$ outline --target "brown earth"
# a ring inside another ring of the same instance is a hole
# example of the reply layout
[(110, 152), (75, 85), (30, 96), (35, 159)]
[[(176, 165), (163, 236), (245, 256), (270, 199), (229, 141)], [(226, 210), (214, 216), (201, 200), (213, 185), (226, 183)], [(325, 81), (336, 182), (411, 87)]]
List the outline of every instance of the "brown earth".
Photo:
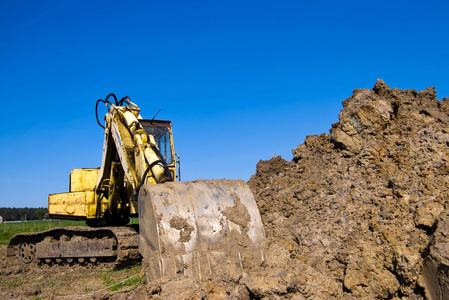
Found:
[(113, 291), (112, 286), (117, 283), (122, 283), (134, 279), (137, 283), (144, 276), (140, 265), (118, 271), (114, 271), (111, 267), (99, 266), (95, 267), (91, 266), (68, 266), (64, 265), (42, 266), (24, 266), (19, 263), (9, 263), (6, 259), (6, 246), (0, 246), (0, 299), (108, 299), (109, 296), (130, 292), (130, 285), (118, 289), (118, 291)]
[[(258, 202), (269, 240), (279, 245), (290, 254), (291, 264), (298, 263), (305, 264), (327, 280), (327, 284), (320, 283), (316, 285), (305, 276), (305, 284), (299, 286), (322, 298), (345, 298), (420, 299), (426, 297), (425, 291), (426, 283), (434, 275), (445, 270), (442, 261), (448, 257), (442, 241), (435, 247), (428, 248), (440, 216), (447, 215), (449, 156), (449, 99), (437, 100), (434, 88), (428, 88), (422, 91), (391, 89), (379, 79), (372, 90), (364, 89), (354, 91), (353, 96), (344, 101), (338, 122), (332, 125), (329, 135), (309, 136), (293, 151), (294, 159), (288, 162), (279, 157), (257, 163), (257, 172), (249, 182)], [(423, 277), (423, 261), (433, 249), (443, 256), (435, 255), (438, 267)], [(442, 295), (439, 282), (427, 290), (427, 297)], [(301, 296), (307, 298), (306, 294), (300, 291)]]
[[(449, 208), (447, 200), (449, 192), (449, 99), (437, 100), (434, 88), (428, 88), (422, 91), (391, 89), (379, 79), (372, 89), (356, 89), (351, 97), (344, 101), (338, 122), (333, 124), (329, 134), (309, 136), (293, 151), (293, 158), (290, 162), (278, 157), (257, 163), (257, 171), (248, 182), (259, 207), (267, 237), (265, 248), (265, 263), (247, 272), (208, 277), (201, 280), (180, 277), (176, 279), (164, 278), (134, 287), (131, 291), (126, 289), (115, 292), (104, 290), (104, 270), (79, 267), (69, 268), (59, 266), (54, 269), (43, 267), (29, 270), (19, 266), (12, 267), (5, 264), (4, 248), (1, 248), (0, 281), (0, 298), (53, 298), (77, 295), (84, 299), (322, 299), (449, 299)], [(112, 275), (125, 278), (134, 274), (117, 272)]]

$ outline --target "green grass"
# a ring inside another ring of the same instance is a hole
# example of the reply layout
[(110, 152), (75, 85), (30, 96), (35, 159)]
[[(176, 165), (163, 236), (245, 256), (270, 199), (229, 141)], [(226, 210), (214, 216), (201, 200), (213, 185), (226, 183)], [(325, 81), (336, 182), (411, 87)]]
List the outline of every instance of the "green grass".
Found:
[(16, 223), (4, 223), (0, 224), (0, 245), (7, 245), (12, 237), (16, 234), (26, 232), (37, 232), (46, 230), (57, 227), (78, 226), (86, 226), (84, 221), (60, 220), (45, 220), (43, 221), (31, 221)]
[[(141, 273), (141, 263), (124, 269), (108, 271), (102, 278), (106, 285), (110, 291), (117, 291), (125, 287), (135, 287), (145, 282), (145, 276), (138, 275)], [(130, 278), (118, 281), (118, 278), (124, 277), (129, 277)], [(113, 276), (115, 279), (114, 281)]]
[[(15, 234), (27, 232), (37, 232), (46, 230), (57, 227), (78, 226), (86, 226), (85, 221), (61, 220), (42, 220), (40, 221), (31, 221), (15, 223), (4, 223), (0, 224), (0, 245), (8, 245), (9, 241)], [(130, 224), (138, 224), (138, 218), (131, 218), (129, 225)]]

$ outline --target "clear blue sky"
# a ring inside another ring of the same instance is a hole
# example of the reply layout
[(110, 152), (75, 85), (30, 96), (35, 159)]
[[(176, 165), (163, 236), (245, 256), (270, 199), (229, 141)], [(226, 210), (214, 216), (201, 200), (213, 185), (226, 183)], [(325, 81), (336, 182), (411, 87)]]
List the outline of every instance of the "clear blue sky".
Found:
[(212, 0), (196, 1), (26, 1), (0, 0), (0, 83), (1, 109), (0, 158), (0, 207), (47, 206), (47, 194), (68, 191), (69, 172), (72, 168), (99, 167), (104, 131), (95, 123), (94, 102), (112, 92), (119, 97), (127, 95), (142, 108), (142, 116), (150, 118), (161, 108), (159, 118), (172, 120), (174, 128), (175, 150), (181, 155), (183, 181), (204, 178), (240, 178), (247, 180), (255, 172), (257, 161), (269, 159), (276, 153), (288, 160), (292, 159), (291, 151), (310, 134), (328, 133), (332, 123), (337, 122), (342, 100), (350, 97), (354, 88), (371, 88), (379, 77), (392, 87), (421, 90), (429, 86), (436, 86), (438, 98), (449, 97), (449, 1), (381, 1), (377, 0), (337, 1), (312, 0), (306, 1), (216, 1)]

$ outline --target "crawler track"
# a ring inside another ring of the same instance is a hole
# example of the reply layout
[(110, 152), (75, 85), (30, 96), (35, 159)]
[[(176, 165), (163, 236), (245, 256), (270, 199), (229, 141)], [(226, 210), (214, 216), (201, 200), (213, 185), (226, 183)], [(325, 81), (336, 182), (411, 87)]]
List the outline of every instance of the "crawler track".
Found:
[(6, 255), (9, 263), (14, 263), (20, 262), (25, 265), (36, 264), (79, 264), (83, 265), (88, 264), (107, 264), (116, 266), (120, 266), (132, 263), (141, 259), (138, 247), (138, 233), (130, 227), (123, 226), (121, 227), (102, 227), (98, 228), (80, 227), (72, 227), (56, 228), (41, 232), (35, 233), (23, 233), (15, 235), (11, 240), (7, 248)]

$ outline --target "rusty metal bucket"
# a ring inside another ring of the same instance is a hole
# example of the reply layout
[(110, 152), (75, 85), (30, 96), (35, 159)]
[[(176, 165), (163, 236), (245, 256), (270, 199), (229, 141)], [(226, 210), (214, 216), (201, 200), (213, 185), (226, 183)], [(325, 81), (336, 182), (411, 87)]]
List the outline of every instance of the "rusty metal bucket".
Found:
[(250, 190), (243, 180), (199, 180), (191, 182), (173, 182), (161, 184), (143, 186), (139, 194), (139, 221), (140, 227), (139, 250), (149, 265), (148, 276), (153, 279), (163, 276), (190, 276), (200, 278), (213, 274), (239, 272), (259, 266), (263, 261), (263, 255), (261, 245), (265, 239), (265, 234), (257, 205)]

